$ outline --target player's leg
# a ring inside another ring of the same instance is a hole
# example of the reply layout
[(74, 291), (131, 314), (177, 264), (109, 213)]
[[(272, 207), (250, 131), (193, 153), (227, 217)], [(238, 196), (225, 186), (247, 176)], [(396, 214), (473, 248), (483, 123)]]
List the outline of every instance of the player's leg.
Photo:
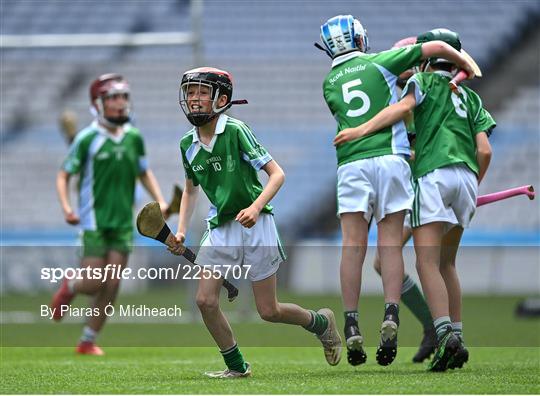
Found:
[(344, 308), (345, 322), (345, 326), (344, 330), (346, 341), (348, 362), (352, 365), (358, 365), (366, 362), (366, 356), (363, 346), (363, 338), (359, 330), (358, 317), (358, 304), (361, 287), (362, 271), (363, 263), (365, 258), (367, 247), (368, 223), (365, 218), (363, 212), (358, 212), (354, 213), (345, 213), (341, 214), (341, 225), (343, 241), (340, 274), (341, 289)]
[(432, 371), (442, 371), (446, 370), (448, 361), (455, 353), (460, 343), (453, 334), (449, 312), (448, 293), (443, 278), (440, 273), (439, 268), (441, 253), (441, 243), (444, 231), (445, 223), (441, 222), (432, 222), (418, 227), (413, 230), (414, 245), (417, 258), (417, 268), (421, 283), (429, 305), (438, 340), (438, 347), (434, 357), (428, 369)]
[[(235, 339), (229, 323), (219, 306), (219, 297), (223, 280), (212, 277), (208, 280), (203, 277), (199, 281), (196, 296), (196, 303), (208, 330), (218, 346), (227, 367), (226, 370), (205, 373), (208, 377), (217, 378), (232, 378), (245, 377), (251, 375), (251, 368), (244, 359)], [(214, 229), (208, 229), (203, 236), (200, 244), (201, 246), (197, 255), (196, 264), (200, 265), (211, 270), (221, 271), (226, 267), (242, 265), (241, 244), (242, 236), (240, 231), (241, 225), (233, 220), (227, 223)]]
[(397, 337), (399, 305), (403, 279), (403, 270), (402, 234), (405, 213), (412, 209), (414, 194), (410, 180), (411, 175), (409, 166), (402, 156), (395, 155), (389, 155), (372, 158), (376, 177), (374, 178), (375, 200), (373, 208), (373, 214), (378, 226), (378, 250), (381, 263), (381, 273), (383, 281), (385, 300), (385, 309), (383, 323), (381, 327), (381, 339), (377, 353), (377, 362), (382, 365), (389, 365), (394, 359), (397, 352)]
[[(77, 350), (80, 353), (90, 353), (94, 351), (92, 354), (103, 354), (103, 352), (99, 353), (99, 347), (95, 346), (95, 341), (99, 333), (103, 327), (108, 317), (106, 314), (106, 308), (109, 304), (114, 305), (118, 292), (120, 284), (120, 279), (111, 277), (108, 273), (105, 281), (99, 291), (94, 295), (92, 307), (97, 314), (92, 316), (88, 319), (83, 331)], [(127, 266), (128, 258), (128, 253), (112, 250), (107, 253), (105, 262), (105, 266), (112, 264), (117, 271), (120, 271)]]
[(301, 326), (310, 332), (314, 333), (321, 341), (323, 345), (326, 359), (330, 365), (337, 365), (341, 357), (341, 339), (337, 330), (335, 318), (333, 313), (330, 309), (324, 308), (317, 312), (305, 309), (295, 304), (278, 302), (276, 294), (276, 273), (265, 279), (253, 282), (252, 284), (257, 310), (263, 320), (271, 322), (291, 324)]
[(469, 358), (469, 353), (465, 346), (463, 336), (462, 315), (461, 317), (462, 297), (460, 283), (456, 268), (456, 258), (459, 245), (464, 230), (459, 225), (451, 229), (443, 238), (441, 254), (441, 262), (440, 271), (447, 287), (449, 298), (449, 311), (452, 324), (452, 328), (454, 333), (460, 341), (460, 346), (456, 354), (450, 360), (447, 367), (453, 369), (463, 367), (463, 364), (467, 362)]
[[(53, 319), (57, 321), (61, 320), (69, 305), (77, 293), (93, 295), (102, 288), (103, 284), (100, 279), (95, 279), (86, 271), (81, 272), (81, 279), (64, 279), (60, 287), (53, 297), (50, 305), (53, 310)], [(81, 268), (88, 268), (91, 274), (92, 268), (101, 268), (105, 266), (106, 246), (104, 237), (101, 231), (84, 231), (81, 236)]]
[[(419, 321), (423, 327), (423, 337), (418, 350), (413, 358), (413, 362), (421, 363), (433, 353), (436, 347), (437, 343), (436, 335), (428, 305), (422, 292), (416, 282), (406, 273), (404, 273), (403, 282), (401, 292), (401, 300)], [(403, 230), (402, 246), (405, 246), (412, 236), (412, 229), (409, 221), (406, 220), (410, 217), (406, 214)], [(377, 250), (373, 265), (376, 272), (381, 275), (379, 252)]]
[[(97, 268), (103, 268), (107, 262), (107, 246), (106, 233), (100, 230), (96, 230), (94, 231), (83, 231), (82, 236), (82, 260), (81, 265), (84, 269), (86, 267)], [(70, 281), (68, 282), (71, 290), (76, 293), (80, 293), (89, 295), (93, 295), (99, 291), (103, 286), (102, 279), (94, 276), (92, 277), (83, 277), (83, 279)]]
[(445, 283), (449, 299), (449, 312), (452, 322), (461, 322), (461, 289), (456, 267), (456, 256), (464, 229), (458, 226), (452, 228), (449, 232), (444, 235), (442, 243), (441, 252), (440, 273)]
[(377, 248), (381, 263), (381, 273), (383, 284), (385, 303), (385, 311), (381, 328), (381, 340), (378, 348), (376, 357), (379, 364), (383, 365), (387, 365), (393, 362), (397, 353), (397, 333), (399, 325), (399, 304), (403, 280), (404, 269), (403, 271), (402, 241), (403, 225), (405, 211), (399, 211), (399, 212), (388, 214), (378, 223), (378, 235)]
[(233, 378), (247, 376), (251, 373), (249, 365), (244, 359), (236, 342), (230, 325), (220, 308), (219, 303), (219, 296), (223, 280), (211, 278), (212, 279), (200, 279), (196, 296), (196, 301), (206, 327), (218, 346), (228, 370), (204, 373), (209, 377), (222, 378)]

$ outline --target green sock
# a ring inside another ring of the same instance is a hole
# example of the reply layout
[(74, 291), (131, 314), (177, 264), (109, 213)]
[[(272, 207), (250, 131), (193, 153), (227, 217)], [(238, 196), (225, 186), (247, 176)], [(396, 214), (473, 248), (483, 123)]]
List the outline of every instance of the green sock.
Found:
[(445, 316), (437, 318), (433, 322), (433, 324), (436, 330), (438, 342), (440, 342), (449, 331), (452, 331), (452, 327), (449, 316)]
[(430, 312), (424, 297), (417, 284), (406, 274), (405, 274), (402, 287), (401, 301), (408, 307), (413, 314), (422, 324), (424, 329), (429, 329), (433, 327), (433, 324)]
[(311, 315), (311, 320), (310, 324), (304, 327), (307, 331), (314, 333), (318, 335), (322, 335), (326, 330), (328, 326), (328, 320), (325, 316), (318, 313), (312, 310), (309, 310), (309, 311)]
[(242, 354), (239, 349), (236, 343), (234, 346), (224, 351), (220, 351), (228, 368), (228, 369), (239, 372), (244, 373), (247, 368)]
[(463, 340), (463, 326), (462, 322), (453, 322), (451, 323), (452, 325), (453, 332), (462, 342)]

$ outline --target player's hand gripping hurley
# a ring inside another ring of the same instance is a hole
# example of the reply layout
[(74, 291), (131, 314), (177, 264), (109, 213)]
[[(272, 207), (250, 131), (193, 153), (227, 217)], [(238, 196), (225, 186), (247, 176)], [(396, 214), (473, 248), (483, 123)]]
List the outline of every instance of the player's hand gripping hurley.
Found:
[[(469, 77), (467, 72), (461, 69), (449, 83), (449, 87), (453, 92), (457, 92), (458, 88), (458, 85)], [(477, 64), (474, 60), (465, 50), (461, 49), (461, 53), (463, 57), (467, 59), (467, 60), (472, 66), (474, 74), (474, 77), (481, 78), (482, 74), (481, 70)]]
[[(137, 217), (136, 223), (138, 232), (142, 235), (159, 241), (170, 247), (176, 247), (176, 240), (170, 229), (166, 223), (161, 212), (159, 204), (156, 202), (150, 202), (142, 208)], [(229, 301), (234, 301), (238, 294), (238, 289), (224, 278), (223, 278), (223, 287), (227, 288)], [(190, 262), (196, 266), (195, 261), (196, 257), (195, 253), (186, 247), (184, 252), (182, 255)]]

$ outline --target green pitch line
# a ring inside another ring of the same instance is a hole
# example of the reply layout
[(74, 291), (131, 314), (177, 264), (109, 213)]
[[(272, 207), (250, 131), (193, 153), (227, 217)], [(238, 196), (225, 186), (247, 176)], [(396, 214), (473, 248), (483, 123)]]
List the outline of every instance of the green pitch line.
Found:
[(0, 366), (2, 377), (0, 389), (1, 394), (39, 393), (44, 394), (120, 394), (124, 393), (137, 394), (318, 394), (441, 394), (484, 394), (538, 394), (540, 390), (539, 374), (540, 348), (470, 348), (471, 359), (464, 369), (442, 373), (427, 373), (424, 366), (410, 363), (414, 348), (400, 348), (396, 362), (388, 367), (378, 366), (374, 360), (375, 348), (368, 348), (368, 364), (354, 368), (342, 361), (336, 368), (326, 365), (321, 348), (243, 348), (243, 353), (253, 368), (253, 377), (234, 381), (206, 379), (202, 374), (205, 370), (221, 369), (224, 363), (215, 348), (108, 348), (104, 357), (74, 356), (72, 348), (1, 348)]

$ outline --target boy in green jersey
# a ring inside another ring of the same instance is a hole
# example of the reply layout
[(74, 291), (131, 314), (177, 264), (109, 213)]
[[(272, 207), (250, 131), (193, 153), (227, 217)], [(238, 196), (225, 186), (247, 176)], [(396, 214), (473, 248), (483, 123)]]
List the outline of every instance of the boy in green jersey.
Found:
[[(397, 353), (398, 310), (403, 279), (403, 261), (401, 244), (404, 215), (412, 209), (413, 192), (410, 180), (410, 168), (406, 161), (410, 153), (405, 124), (401, 121), (377, 134), (341, 144), (337, 147), (338, 170), (337, 177), (338, 212), (340, 216), (343, 238), (342, 260), (340, 269), (342, 294), (345, 313), (345, 330), (349, 362), (354, 365), (364, 363), (366, 358), (358, 325), (358, 303), (361, 284), (361, 274), (367, 246), (368, 222), (373, 215), (378, 226), (378, 243), (385, 300), (385, 309), (381, 331), (381, 339), (376, 356), (379, 364), (388, 365), (393, 361)], [(337, 131), (357, 126), (369, 120), (385, 107), (397, 101), (396, 85), (399, 74), (426, 59), (435, 56), (448, 58), (470, 72), (471, 68), (461, 54), (446, 43), (439, 41), (405, 47), (370, 55), (366, 53), (369, 48), (367, 34), (359, 21), (350, 15), (338, 15), (321, 26), (321, 38), (327, 53), (333, 58), (332, 67), (323, 84), (324, 99), (338, 124)]]
[[(410, 275), (404, 272), (401, 294), (401, 300), (409, 309), (422, 325), (423, 329), (423, 336), (419, 347), (412, 359), (414, 363), (420, 363), (429, 358), (435, 350), (437, 344), (436, 335), (428, 305), (418, 285)], [(411, 148), (411, 155), (409, 159), (409, 165), (412, 167), (414, 163), (414, 152), (413, 148), (415, 138), (414, 123), (412, 113), (404, 119)], [(410, 215), (406, 215), (403, 228), (402, 239), (402, 246), (404, 247), (412, 237), (412, 229), (410, 219)], [(416, 66), (400, 74), (396, 83), (399, 88), (398, 93), (404, 88), (407, 81), (417, 70)], [(416, 37), (409, 37), (396, 42), (391, 49), (406, 47), (404, 46), (416, 44)], [(379, 255), (376, 252), (373, 264), (374, 268), (379, 275), (381, 275), (381, 268)]]
[[(130, 94), (128, 82), (120, 74), (105, 74), (96, 79), (90, 86), (90, 95), (92, 108), (96, 118), (92, 124), (76, 135), (57, 177), (56, 185), (65, 220), (68, 224), (81, 226), (82, 252), (81, 268), (87, 268), (89, 272), (82, 272), (83, 278), (65, 280), (55, 295), (51, 304), (54, 320), (60, 320), (68, 312), (70, 301), (79, 293), (94, 296), (93, 308), (76, 351), (81, 354), (102, 355), (103, 351), (95, 343), (96, 336), (103, 326), (107, 317), (104, 307), (115, 302), (120, 280), (118, 276), (107, 276), (115, 271), (117, 275), (127, 264), (128, 256), (132, 248), (134, 191), (138, 178), (154, 199), (159, 202), (164, 212), (167, 207), (155, 177), (147, 165), (143, 139), (139, 131), (129, 123)], [(79, 174), (79, 209), (77, 214), (72, 208), (69, 197), (69, 181), (73, 174)]]
[[(491, 148), (487, 137), (496, 125), (490, 114), (483, 108), (481, 98), (469, 88), (460, 86), (458, 93), (453, 93), (447, 85), (457, 70), (456, 65), (446, 59), (432, 58), (425, 62), (422, 69), (426, 71), (410, 78), (398, 103), (386, 108), (365, 124), (342, 131), (338, 136), (341, 142), (354, 140), (371, 134), (399, 121), (413, 109), (416, 129), (415, 162), (413, 173), (415, 196), (412, 217), (413, 234), (419, 275), (431, 312), (438, 339), (438, 348), (429, 367), (430, 371), (443, 371), (449, 368), (460, 368), (468, 359), (468, 352), (463, 345), (461, 314), (461, 291), (455, 265), (456, 255), (464, 228), (467, 228), (475, 212), (478, 186), (485, 175), (491, 158)], [(418, 36), (418, 42), (430, 42), (434, 40), (444, 40), (458, 50), (462, 49), (457, 33), (444, 29), (437, 29)]]
[[(326, 360), (331, 365), (338, 365), (341, 354), (341, 340), (335, 324), (334, 312), (325, 308), (316, 312), (307, 310), (295, 304), (278, 302), (276, 295), (276, 273), (281, 262), (285, 259), (269, 203), (284, 182), (284, 174), (281, 168), (258, 142), (246, 123), (223, 114), (232, 105), (240, 102), (231, 100), (233, 88), (231, 75), (225, 71), (209, 67), (203, 67), (187, 71), (183, 76), (180, 88), (180, 104), (187, 118), (195, 127), (181, 138), (180, 147), (186, 178), (185, 188), (180, 209), (176, 247), (169, 249), (173, 254), (181, 254), (185, 249), (183, 245), (200, 186), (210, 201), (211, 206), (207, 221), (208, 228), (201, 241), (201, 246), (196, 262), (214, 273), (226, 275), (227, 271), (238, 279), (238, 270), (242, 269), (242, 276), (251, 279), (257, 309), (262, 319), (266, 321), (298, 325), (315, 334), (323, 344)], [(211, 378), (237, 378), (249, 376), (251, 372), (250, 365), (244, 361), (230, 326), (219, 306), (219, 296), (222, 280), (203, 275), (199, 281), (196, 300), (206, 326), (218, 346), (227, 366), (227, 370), (204, 373)], [(263, 188), (256, 173), (262, 169), (269, 175), (268, 183)]]

